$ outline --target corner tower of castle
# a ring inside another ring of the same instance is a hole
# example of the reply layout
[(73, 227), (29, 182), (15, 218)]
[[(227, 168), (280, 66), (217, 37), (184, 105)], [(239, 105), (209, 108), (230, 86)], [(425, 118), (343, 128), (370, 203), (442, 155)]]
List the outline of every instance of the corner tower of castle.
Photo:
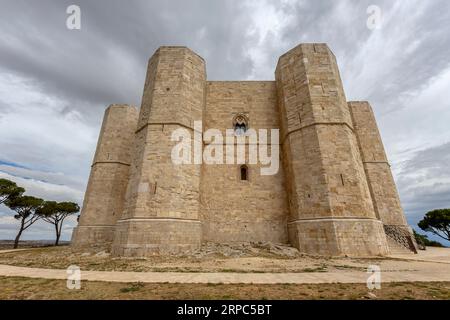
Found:
[[(115, 256), (140, 256), (185, 252), (199, 248), (203, 242), (232, 242), (265, 241), (291, 244), (302, 252), (326, 255), (377, 256), (387, 255), (393, 248), (415, 251), (415, 245), (402, 210), (395, 185), (371, 107), (367, 102), (347, 102), (334, 55), (325, 44), (302, 44), (281, 56), (278, 62), (275, 81), (206, 81), (205, 60), (186, 47), (160, 47), (150, 59), (139, 116), (134, 107), (113, 104), (106, 111), (92, 167), (79, 224), (73, 233), (72, 246), (108, 245)], [(224, 133), (237, 122), (250, 128), (280, 130), (279, 141), (274, 142), (280, 149), (281, 166), (274, 175), (260, 175), (261, 165), (249, 162), (247, 152), (244, 175), (242, 164), (210, 164), (195, 162), (178, 166), (171, 159), (172, 149), (177, 142), (172, 140), (172, 133), (178, 129), (188, 130), (202, 150), (215, 142), (203, 140), (202, 133), (209, 128)], [(194, 121), (201, 121), (202, 127), (195, 126)]]

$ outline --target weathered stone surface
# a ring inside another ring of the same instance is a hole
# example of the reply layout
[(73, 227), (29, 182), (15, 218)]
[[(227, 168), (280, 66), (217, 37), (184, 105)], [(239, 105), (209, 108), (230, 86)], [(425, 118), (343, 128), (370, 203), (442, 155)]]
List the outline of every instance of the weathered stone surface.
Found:
[(348, 254), (359, 255), (383, 255), (388, 253), (386, 239), (382, 226), (376, 218), (351, 118), (334, 55), (325, 44), (302, 44), (291, 50), (280, 58), (276, 71), (276, 75), (282, 131), (284, 164), (289, 178), (286, 186), (290, 204), (289, 233), (290, 241), (303, 252), (336, 255)]
[(176, 252), (201, 245), (201, 224), (199, 220), (200, 208), (200, 182), (201, 168), (200, 164), (177, 165), (171, 161), (171, 151), (176, 142), (171, 140), (172, 131), (182, 127), (193, 133), (194, 121), (202, 119), (204, 110), (206, 71), (203, 59), (185, 47), (160, 47), (150, 60), (133, 151), (128, 188), (126, 194), (126, 202), (122, 217), (118, 223), (112, 250), (112, 254), (131, 256)]
[[(116, 256), (145, 256), (157, 254), (181, 254), (197, 252), (203, 242), (221, 245), (259, 243), (269, 251), (286, 250), (270, 243), (290, 244), (303, 253), (327, 255), (372, 256), (386, 255), (389, 251), (384, 225), (407, 227), (397, 192), (370, 106), (364, 102), (347, 103), (335, 57), (326, 44), (302, 44), (281, 56), (276, 69), (276, 81), (206, 81), (205, 61), (186, 47), (160, 47), (150, 59), (139, 118), (135, 109), (124, 106), (113, 106), (107, 110), (91, 172), (80, 222), (73, 235), (73, 245), (90, 247), (96, 243), (112, 244), (112, 254)], [(175, 165), (171, 159), (172, 147), (179, 142), (170, 139), (176, 129), (185, 129), (192, 135), (200, 133), (196, 140), (204, 151), (214, 146), (215, 141), (202, 141), (201, 133), (208, 129), (216, 129), (225, 136), (226, 129), (232, 129), (235, 117), (244, 118), (250, 129), (280, 129), (280, 166), (276, 175), (260, 175), (261, 164), (250, 164), (248, 151), (252, 144), (248, 139), (244, 144), (249, 178), (241, 181), (239, 164), (204, 164)], [(244, 246), (247, 251), (255, 251), (255, 245)], [(194, 121), (202, 121), (202, 128), (195, 128)]]
[(392, 252), (397, 249), (398, 243), (406, 250), (417, 251), (417, 245), (411, 229), (407, 224), (403, 210), (401, 206), (397, 190), (388, 161), (372, 108), (368, 102), (349, 102), (348, 104), (350, 109), (362, 159), (375, 211), (377, 218), (381, 220), (384, 225), (385, 230), (390, 229), (387, 233), (389, 246)]
[[(264, 176), (260, 174), (261, 164), (248, 164), (248, 181), (240, 181), (240, 165), (203, 165), (201, 179), (201, 210), (203, 226), (203, 235), (205, 240), (217, 242), (240, 241), (244, 242), (255, 241), (270, 241), (276, 243), (287, 243), (287, 218), (288, 214), (287, 199), (284, 187), (285, 183), (284, 171), (281, 165), (277, 174)], [(274, 82), (245, 81), (241, 82), (229, 81), (218, 81), (216, 82), (207, 82), (206, 90), (206, 105), (204, 117), (205, 130), (210, 128), (219, 129), (225, 137), (225, 130), (233, 128), (232, 119), (239, 114), (245, 114), (249, 120), (249, 127), (256, 130), (261, 129), (279, 129), (279, 117), (276, 96), (276, 87)], [(248, 163), (249, 138), (245, 141), (246, 158)]]
[(137, 122), (138, 112), (136, 108), (128, 105), (111, 105), (106, 110), (90, 175), (78, 227), (74, 231), (72, 235), (72, 242), (74, 246), (110, 244), (113, 238), (115, 223), (121, 215), (124, 208), (125, 193), (128, 183), (131, 154), (131, 146), (134, 140), (134, 133)]
[(395, 184), (385, 152), (372, 109), (368, 102), (349, 102), (350, 109), (352, 113), (353, 121), (358, 138), (359, 145), (368, 183), (371, 190), (371, 194), (375, 210), (379, 219), (385, 224), (390, 225), (406, 225), (405, 217), (400, 202)]

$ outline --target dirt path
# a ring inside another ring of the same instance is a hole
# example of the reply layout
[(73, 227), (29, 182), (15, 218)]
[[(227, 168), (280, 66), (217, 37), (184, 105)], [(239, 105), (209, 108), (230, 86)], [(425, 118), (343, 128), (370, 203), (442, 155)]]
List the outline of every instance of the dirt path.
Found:
[(401, 255), (391, 255), (390, 257), (394, 258), (398, 258), (413, 261), (417, 261), (430, 262), (439, 263), (450, 264), (450, 248), (429, 247), (424, 251), (419, 251), (419, 253), (414, 255), (403, 254)]
[[(185, 272), (125, 272), (103, 271), (82, 271), (81, 278), (88, 281), (129, 282), (158, 283), (213, 283), (236, 284), (279, 284), (283, 283), (298, 284), (307, 283), (311, 284), (326, 283), (366, 283), (368, 274), (362, 271), (340, 272), (308, 273), (204, 273), (197, 272), (195, 273)], [(421, 282), (450, 281), (450, 273), (448, 268), (444, 268), (440, 271), (433, 270), (427, 271), (406, 271), (398, 272), (382, 271), (381, 278), (381, 282)], [(66, 270), (19, 267), (6, 265), (0, 265), (0, 276), (13, 276), (34, 278), (57, 279), (67, 279), (67, 275)]]
[(36, 249), (37, 248), (26, 248), (22, 249), (12, 249), (0, 250), (0, 254), (4, 253), (8, 253), (15, 252), (24, 251)]
[[(376, 260), (360, 260), (348, 259), (332, 261), (304, 257), (292, 260), (286, 259), (266, 259), (255, 257), (247, 257), (228, 259), (207, 259), (203, 262), (187, 262), (183, 260), (176, 260), (167, 262), (155, 261), (143, 261), (153, 268), (159, 266), (159, 269), (136, 270), (130, 267), (132, 261), (124, 260), (119, 260), (120, 264), (113, 264), (111, 269), (96, 269), (100, 266), (117, 261), (109, 258), (98, 258), (94, 256), (86, 256), (87, 261), (76, 259), (63, 259), (72, 253), (67, 249), (61, 248), (51, 249), (44, 249), (0, 250), (4, 259), (0, 263), (0, 276), (54, 279), (67, 280), (67, 273), (65, 268), (71, 264), (80, 265), (82, 274), (80, 279), (90, 281), (126, 282), (161, 283), (181, 283), (268, 284), (310, 284), (333, 283), (366, 283), (368, 277), (367, 270), (368, 265), (377, 264), (381, 269), (381, 282), (437, 282), (450, 281), (450, 249), (440, 248), (432, 248), (417, 255), (397, 255), (386, 259)], [(183, 263), (196, 269), (173, 269)], [(221, 265), (225, 264), (229, 269), (216, 267), (217, 263)], [(15, 251), (24, 251), (31, 250), (27, 253), (14, 254)], [(326, 267), (314, 267), (318, 262)], [(53, 260), (61, 262), (57, 264), (50, 264)], [(345, 268), (337, 268), (340, 263)], [(300, 268), (292, 268), (298, 264)], [(34, 257), (40, 258), (35, 262)]]

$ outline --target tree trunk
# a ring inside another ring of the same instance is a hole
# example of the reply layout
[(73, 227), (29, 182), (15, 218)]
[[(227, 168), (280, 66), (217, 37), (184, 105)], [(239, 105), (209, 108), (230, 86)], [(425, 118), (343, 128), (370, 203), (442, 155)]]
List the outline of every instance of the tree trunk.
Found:
[(55, 245), (56, 246), (58, 246), (59, 243), (60, 233), (58, 229), (58, 223), (55, 223), (56, 236)]
[(16, 249), (18, 248), (19, 241), (24, 228), (24, 219), (22, 219), (21, 224), (20, 230), (19, 231), (15, 239), (14, 246), (13, 248)]

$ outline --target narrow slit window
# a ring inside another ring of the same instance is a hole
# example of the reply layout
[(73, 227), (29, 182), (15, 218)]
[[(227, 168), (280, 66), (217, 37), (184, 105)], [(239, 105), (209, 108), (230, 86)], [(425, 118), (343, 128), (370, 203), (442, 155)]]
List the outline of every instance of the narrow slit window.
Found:
[(248, 170), (247, 166), (244, 165), (240, 167), (240, 173), (241, 181), (247, 181), (248, 179)]

